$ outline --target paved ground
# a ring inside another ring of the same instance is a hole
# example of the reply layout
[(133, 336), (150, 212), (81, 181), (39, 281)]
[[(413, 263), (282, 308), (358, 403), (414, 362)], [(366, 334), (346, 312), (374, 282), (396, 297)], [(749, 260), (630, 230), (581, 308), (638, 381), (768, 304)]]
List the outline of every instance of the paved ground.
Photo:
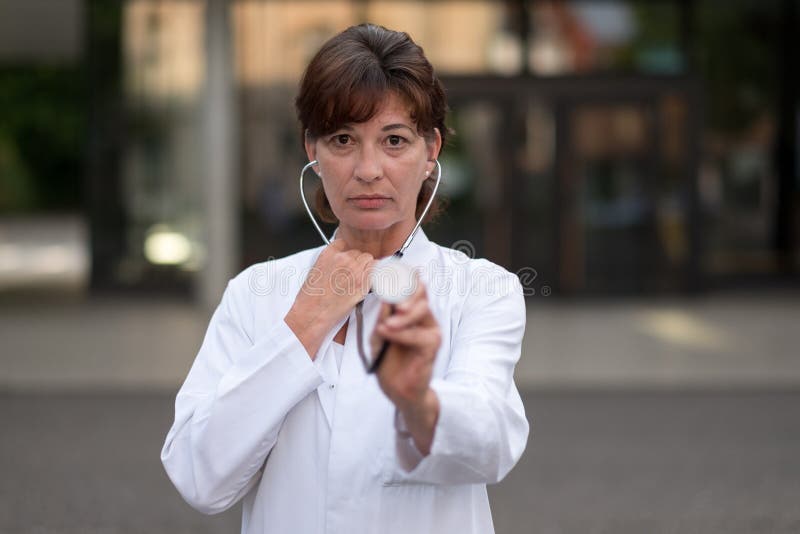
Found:
[[(612, 388), (737, 387), (800, 387), (800, 292), (725, 294), (694, 298), (562, 301), (537, 296), (528, 300), (528, 319), (521, 360), (515, 373), (518, 385), (529, 388)], [(56, 298), (23, 296), (16, 299), (0, 295), (0, 391), (128, 390), (172, 391), (182, 382), (199, 347), (211, 313), (184, 302), (160, 299)]]
[[(516, 375), (519, 385), (534, 388), (565, 388), (786, 387), (800, 387), (800, 290), (706, 295), (692, 298), (561, 300), (539, 294), (528, 299), (528, 321), (523, 354)], [(197, 350), (211, 312), (184, 302), (161, 299), (84, 298), (89, 259), (86, 223), (80, 216), (70, 215), (45, 218), (3, 217), (0, 227), (0, 391), (129, 390), (173, 391), (182, 381)], [(30, 291), (38, 291), (39, 297), (33, 299)]]
[[(800, 525), (800, 295), (787, 293), (712, 295), (695, 299), (591, 301), (558, 301), (536, 296), (528, 301), (528, 327), (516, 380), (523, 392), (534, 431), (527, 454), (505, 482), (490, 489), (498, 533), (584, 534), (695, 533), (799, 533)], [(157, 458), (171, 420), (173, 396), (197, 351), (210, 313), (180, 301), (83, 298), (78, 294), (60, 298), (4, 295), (0, 308), (0, 533), (80, 534), (237, 532), (239, 510), (211, 518), (192, 511), (173, 490)]]
[(492, 492), (495, 520), (498, 533), (577, 534), (598, 533), (619, 534), (670, 533), (800, 533), (800, 432), (800, 393), (726, 392), (594, 393), (528, 394), (525, 399), (534, 432), (526, 455), (509, 477)]
[[(489, 490), (498, 534), (529, 533), (557, 534), (730, 533), (798, 533), (800, 524), (800, 392), (586, 392), (527, 393), (524, 397), (534, 431), (525, 457), (505, 481)], [(238, 532), (240, 508), (212, 517), (201, 515), (184, 504), (165, 477), (157, 456), (171, 421), (171, 394), (78, 394), (58, 395), (0, 394), (0, 533), (93, 534), (145, 533), (162, 534)]]

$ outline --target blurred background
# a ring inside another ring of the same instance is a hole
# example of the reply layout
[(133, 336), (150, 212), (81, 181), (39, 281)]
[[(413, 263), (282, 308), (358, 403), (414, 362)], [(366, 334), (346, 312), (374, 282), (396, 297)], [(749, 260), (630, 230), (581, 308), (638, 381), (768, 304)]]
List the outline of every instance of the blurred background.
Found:
[(490, 491), (497, 532), (800, 532), (800, 332), (800, 87), (797, 70), (800, 0), (506, 1), (456, 0), (0, 0), (0, 472), (0, 532), (237, 532), (240, 507), (210, 519), (184, 505), (162, 471), (158, 455), (172, 418), (172, 404), (227, 280), (248, 265), (320, 244), (297, 195), (297, 175), (305, 161), (292, 101), (305, 64), (324, 41), (350, 25), (367, 21), (406, 31), (424, 48), (448, 91), (454, 136), (441, 158), (449, 210), (425, 231), (434, 240), (490, 259), (519, 274), (527, 295), (528, 327), (516, 375), (533, 428), (527, 452), (513, 473)]

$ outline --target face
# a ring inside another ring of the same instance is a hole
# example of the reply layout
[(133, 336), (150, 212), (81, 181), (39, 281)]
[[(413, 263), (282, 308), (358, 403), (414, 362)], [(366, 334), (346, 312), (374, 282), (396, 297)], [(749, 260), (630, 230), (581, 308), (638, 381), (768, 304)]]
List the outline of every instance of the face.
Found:
[(385, 230), (394, 226), (415, 222), (416, 201), (422, 184), (427, 177), (426, 172), (433, 175), (436, 158), (441, 147), (441, 134), (436, 130), (434, 139), (428, 141), (418, 133), (408, 107), (400, 97), (391, 93), (383, 105), (371, 119), (365, 122), (349, 124), (330, 134), (306, 141), (306, 149), (309, 159), (319, 161), (315, 170), (321, 177), (325, 193), (334, 212), (341, 224), (356, 230)]

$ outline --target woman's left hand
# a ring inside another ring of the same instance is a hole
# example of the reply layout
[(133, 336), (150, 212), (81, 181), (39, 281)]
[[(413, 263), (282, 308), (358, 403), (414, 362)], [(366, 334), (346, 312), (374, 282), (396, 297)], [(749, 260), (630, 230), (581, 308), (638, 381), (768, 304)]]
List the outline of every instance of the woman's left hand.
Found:
[(372, 346), (376, 352), (384, 340), (388, 340), (390, 345), (382, 363), (377, 371), (377, 377), (382, 390), (404, 416), (408, 426), (416, 440), (419, 434), (431, 434), (438, 414), (438, 400), (429, 386), (435, 358), (441, 343), (441, 332), (438, 324), (430, 309), (424, 284), (417, 278), (417, 289), (409, 299), (395, 306), (395, 313), (390, 315), (390, 304), (382, 303), (379, 318), (372, 339)]

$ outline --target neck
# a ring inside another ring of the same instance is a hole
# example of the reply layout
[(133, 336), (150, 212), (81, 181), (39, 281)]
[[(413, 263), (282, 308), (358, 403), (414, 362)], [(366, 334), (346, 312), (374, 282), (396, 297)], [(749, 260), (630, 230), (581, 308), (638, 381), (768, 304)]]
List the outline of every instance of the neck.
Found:
[(413, 220), (409, 222), (400, 222), (388, 228), (379, 230), (364, 230), (340, 225), (337, 231), (337, 238), (342, 238), (347, 244), (349, 249), (354, 249), (369, 253), (376, 259), (383, 258), (392, 255), (400, 249), (417, 222)]

